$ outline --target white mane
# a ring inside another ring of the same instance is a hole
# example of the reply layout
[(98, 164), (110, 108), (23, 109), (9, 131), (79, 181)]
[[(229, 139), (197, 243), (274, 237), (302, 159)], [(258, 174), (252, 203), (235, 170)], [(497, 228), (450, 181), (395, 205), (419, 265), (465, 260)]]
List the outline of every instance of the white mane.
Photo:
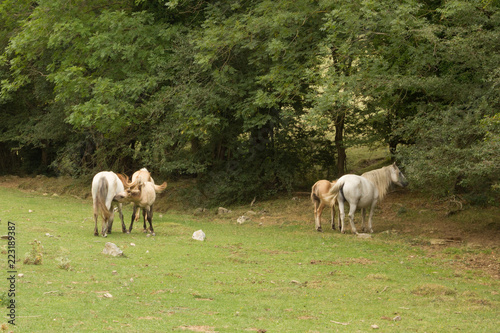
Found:
[(390, 186), (392, 182), (391, 177), (391, 171), (392, 165), (385, 167), (367, 172), (362, 174), (361, 176), (369, 180), (377, 187), (379, 194), (379, 200), (383, 200), (387, 193)]

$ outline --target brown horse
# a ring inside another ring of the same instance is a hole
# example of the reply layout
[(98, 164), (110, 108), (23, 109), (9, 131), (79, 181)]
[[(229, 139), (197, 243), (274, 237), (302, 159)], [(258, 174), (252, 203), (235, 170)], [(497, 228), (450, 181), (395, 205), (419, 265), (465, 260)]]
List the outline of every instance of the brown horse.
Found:
[[(331, 226), (334, 231), (335, 229), (334, 219), (335, 217), (335, 205), (336, 197), (330, 197), (326, 201), (325, 197), (329, 196), (330, 189), (334, 186), (335, 182), (331, 182), (327, 180), (318, 180), (312, 187), (311, 195), (311, 199), (314, 205), (315, 227), (318, 232), (322, 232), (321, 223), (321, 217), (323, 209), (327, 206), (331, 207)], [(340, 229), (340, 223), (339, 226)]]

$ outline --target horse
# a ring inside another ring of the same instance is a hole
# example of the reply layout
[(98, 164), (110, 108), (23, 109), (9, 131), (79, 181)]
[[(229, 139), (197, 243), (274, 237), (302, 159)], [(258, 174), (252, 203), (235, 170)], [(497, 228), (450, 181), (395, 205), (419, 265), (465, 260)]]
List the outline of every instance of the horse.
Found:
[[(155, 185), (154, 179), (152, 178), (150, 172), (145, 168), (143, 168), (133, 173), (132, 178), (132, 183), (143, 184), (147, 182), (152, 182), (156, 193), (160, 193), (167, 185), (166, 181), (161, 185)], [(138, 221), (139, 217), (139, 211), (138, 209), (135, 215), (135, 221)]]
[(146, 168), (142, 168), (134, 173), (132, 176), (132, 183), (143, 184), (147, 182), (151, 182), (154, 187), (156, 193), (159, 193), (165, 189), (167, 185), (166, 181), (161, 185), (155, 185), (154, 179), (152, 178), (150, 173)]
[[(319, 180), (312, 186), (311, 195), (311, 200), (314, 206), (315, 227), (318, 232), (322, 232), (321, 221), (321, 217), (323, 209), (327, 206), (331, 207), (331, 226), (334, 231), (335, 229), (335, 225), (334, 221), (335, 215), (335, 201), (336, 197), (330, 200), (325, 200), (325, 198), (328, 194), (330, 189), (335, 183), (335, 181), (331, 182), (327, 180)], [(341, 227), (339, 219), (339, 230)]]
[(369, 232), (373, 234), (372, 219), (374, 209), (378, 201), (383, 199), (386, 195), (389, 188), (393, 184), (403, 187), (407, 186), (408, 182), (395, 163), (392, 165), (364, 173), (360, 176), (350, 174), (342, 176), (329, 191), (329, 196), (324, 200), (334, 200), (336, 195), (338, 201), (341, 224), (341, 232), (345, 234), (345, 219), (344, 206), (345, 200), (350, 204), (349, 215), (352, 233), (356, 234), (358, 233), (354, 224), (354, 214), (357, 208), (361, 208), (362, 218), (362, 230), (365, 231), (365, 213), (366, 208), (370, 208), (368, 223)]
[(130, 196), (130, 187), (136, 185), (128, 182), (128, 177), (108, 171), (104, 171), (96, 174), (93, 179), (92, 183), (93, 215), (95, 224), (94, 233), (95, 237), (99, 235), (97, 224), (98, 217), (100, 208), (103, 220), (102, 223), (101, 233), (103, 237), (107, 237), (107, 234), (112, 232), (112, 227), (114, 216), (114, 207), (117, 207), (122, 224), (122, 231), (126, 233), (126, 228), (124, 223), (122, 211), (122, 203), (127, 201)]
[(138, 220), (140, 208), (143, 210), (144, 228), (144, 232), (147, 232), (146, 219), (149, 223), (150, 231), (153, 236), (155, 235), (152, 223), (153, 211), (153, 204), (156, 198), (156, 193), (160, 193), (167, 187), (167, 183), (165, 182), (161, 185), (155, 185), (154, 181), (147, 169), (144, 168), (134, 173), (132, 180), (133, 185), (134, 183), (134, 188), (131, 192), (131, 200), (134, 204), (130, 227), (127, 233), (132, 231), (134, 221)]

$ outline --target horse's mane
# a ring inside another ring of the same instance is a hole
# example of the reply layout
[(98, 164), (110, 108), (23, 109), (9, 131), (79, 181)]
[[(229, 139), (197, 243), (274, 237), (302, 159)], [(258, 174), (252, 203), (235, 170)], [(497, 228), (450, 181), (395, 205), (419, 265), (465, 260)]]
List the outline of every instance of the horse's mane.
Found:
[(374, 170), (362, 174), (361, 176), (371, 181), (377, 187), (379, 194), (379, 200), (383, 200), (386, 195), (391, 184), (390, 167), (391, 169), (392, 165), (384, 167)]

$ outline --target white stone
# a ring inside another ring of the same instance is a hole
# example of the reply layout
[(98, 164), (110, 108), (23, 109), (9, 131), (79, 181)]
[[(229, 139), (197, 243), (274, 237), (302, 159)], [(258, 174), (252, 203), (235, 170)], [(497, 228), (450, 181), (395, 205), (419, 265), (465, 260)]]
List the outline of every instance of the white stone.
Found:
[(205, 233), (201, 230), (197, 230), (199, 231), (195, 231), (192, 236), (193, 239), (201, 241), (204, 241), (206, 237)]
[(246, 216), (242, 215), (244, 216), (240, 216), (237, 220), (237, 223), (242, 224), (250, 220), (250, 218)]
[(105, 245), (105, 247), (102, 252), (104, 254), (110, 255), (115, 257), (118, 256), (123, 256), (123, 251), (119, 249), (117, 245), (113, 243), (109, 242), (108, 241)]
[(224, 214), (231, 213), (231, 210), (229, 210), (223, 207), (219, 207), (218, 210), (218, 214)]

